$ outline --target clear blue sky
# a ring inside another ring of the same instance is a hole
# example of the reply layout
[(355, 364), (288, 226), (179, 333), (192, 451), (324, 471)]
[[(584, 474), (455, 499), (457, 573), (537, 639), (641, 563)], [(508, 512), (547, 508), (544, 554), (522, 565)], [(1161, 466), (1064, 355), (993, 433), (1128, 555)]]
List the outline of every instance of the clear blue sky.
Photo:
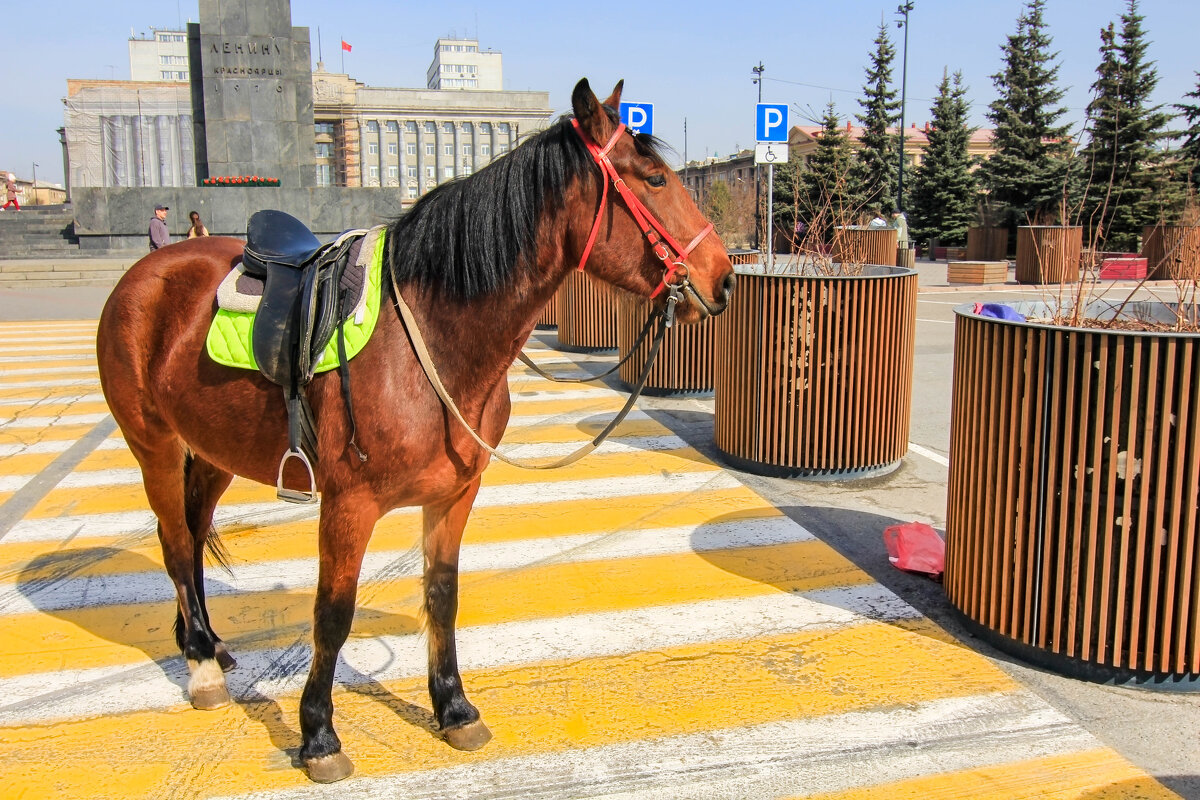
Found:
[[(683, 156), (686, 117), (688, 158), (722, 155), (753, 144), (753, 116), (757, 93), (750, 67), (764, 63), (763, 101), (793, 105), (791, 124), (806, 123), (796, 108), (819, 113), (831, 98), (843, 116), (858, 113), (864, 70), (882, 17), (900, 52), (904, 33), (892, 24), (897, 1), (845, 0), (818, 3), (763, 0), (752, 3), (670, 2), (532, 3), (402, 3), (379, 0), (292, 0), (293, 24), (311, 28), (314, 62), (319, 27), (327, 69), (341, 68), (341, 38), (354, 47), (345, 57), (345, 71), (370, 86), (422, 87), (436, 37), (450, 35), (477, 37), (482, 45), (503, 52), (505, 89), (546, 90), (556, 113), (568, 111), (570, 91), (578, 77), (588, 77), (602, 97), (620, 77), (626, 80), (625, 100), (655, 103), (655, 132)], [(199, 16), (196, 0), (133, 2), (129, 0), (1, 0), (0, 11), (6, 53), (0, 61), (0, 167), (28, 178), (35, 161), (39, 179), (62, 180), (61, 150), (54, 130), (62, 125), (67, 78), (129, 78), (127, 39), (131, 31), (173, 27)], [(1024, 5), (1021, 0), (914, 0), (908, 46), (907, 121), (924, 123), (944, 67), (963, 71), (976, 124), (985, 125), (984, 112), (996, 95), (990, 76), (1000, 68), (1000, 48)], [(1046, 15), (1073, 121), (1081, 122), (1098, 60), (1099, 30), (1124, 12), (1125, 0), (1049, 0)], [(1143, 0), (1140, 5), (1160, 80), (1155, 100), (1169, 105), (1196, 88), (1200, 59), (1200, 3), (1195, 0)]]

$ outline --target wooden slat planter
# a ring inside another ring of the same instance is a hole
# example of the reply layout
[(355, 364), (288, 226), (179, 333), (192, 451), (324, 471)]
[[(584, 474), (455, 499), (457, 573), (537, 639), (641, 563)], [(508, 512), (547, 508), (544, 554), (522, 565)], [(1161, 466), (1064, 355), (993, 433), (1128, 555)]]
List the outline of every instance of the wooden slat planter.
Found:
[(1083, 229), (1079, 226), (1023, 226), (1018, 228), (1016, 264), (1016, 279), (1018, 283), (1037, 284), (1066, 283), (1079, 281), (1080, 275)]
[(558, 310), (559, 300), (558, 296), (561, 292), (561, 288), (551, 299), (544, 308), (535, 326), (540, 329), (545, 329), (556, 328), (558, 325)]
[[(658, 355), (648, 375), (644, 393), (649, 394), (700, 393), (713, 391), (713, 351), (715, 339), (714, 319), (710, 318), (695, 324), (676, 324), (665, 333)], [(644, 298), (626, 293), (619, 293), (617, 326), (618, 354), (622, 358), (629, 354), (651, 311), (651, 302)], [(635, 385), (650, 353), (654, 332), (653, 327), (636, 351), (619, 369), (619, 376), (624, 383), (631, 387)]]
[(916, 252), (915, 248), (909, 247), (902, 247), (897, 249), (896, 256), (896, 266), (903, 268), (911, 269), (915, 268), (916, 260)]
[(968, 229), (965, 261), (987, 261), (994, 262), (1006, 260), (1008, 244), (1009, 229), (1000, 227), (973, 227)]
[(616, 303), (613, 291), (606, 285), (589, 277), (586, 273), (572, 271), (564, 281), (557, 292), (558, 336), (559, 345), (562, 349), (582, 351), (612, 349), (616, 347)]
[(872, 228), (864, 226), (848, 226), (834, 228), (832, 258), (835, 263), (870, 264), (896, 266), (898, 231), (894, 228)]
[(1147, 259), (1149, 276), (1155, 279), (1176, 279), (1191, 280), (1200, 279), (1200, 227), (1146, 226), (1143, 233), (1143, 254)]
[(1009, 265), (1007, 261), (949, 261), (947, 271), (948, 283), (977, 284), (1002, 284), (1007, 282)]
[[(1052, 669), (1088, 680), (1200, 690), (1200, 347), (1200, 334), (1133, 333), (1010, 322), (976, 316), (969, 306), (959, 306), (956, 318), (947, 521), (946, 593), (973, 631), (1013, 654)], [(1015, 304), (1022, 313), (1045, 313), (1031, 304)]]
[(747, 251), (735, 251), (727, 253), (733, 265), (738, 265), (755, 264), (760, 260), (761, 256), (760, 252), (756, 250), (751, 250)]
[(912, 382), (917, 284), (916, 271), (872, 265), (861, 277), (819, 277), (753, 274), (739, 270), (738, 285), (728, 310), (716, 319), (715, 382), (715, 442), (728, 461), (740, 468), (759, 473), (792, 477), (863, 477), (893, 470), (907, 450)]

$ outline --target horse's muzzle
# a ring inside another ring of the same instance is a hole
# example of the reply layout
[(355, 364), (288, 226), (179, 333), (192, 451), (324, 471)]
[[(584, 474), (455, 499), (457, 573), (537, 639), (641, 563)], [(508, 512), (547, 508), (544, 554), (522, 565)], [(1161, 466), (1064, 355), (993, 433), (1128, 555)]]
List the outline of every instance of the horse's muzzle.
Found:
[(725, 311), (728, 306), (736, 281), (735, 273), (731, 270), (722, 282), (718, 292), (711, 301), (706, 300), (701, 293), (697, 291), (691, 283), (686, 283), (683, 288), (684, 292), (690, 298), (690, 304), (696, 307), (702, 319), (711, 316), (716, 316)]

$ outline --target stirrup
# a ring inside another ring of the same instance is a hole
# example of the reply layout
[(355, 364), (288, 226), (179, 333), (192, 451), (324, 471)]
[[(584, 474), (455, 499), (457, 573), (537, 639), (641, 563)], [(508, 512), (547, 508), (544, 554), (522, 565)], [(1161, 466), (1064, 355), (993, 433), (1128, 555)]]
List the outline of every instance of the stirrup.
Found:
[[(277, 480), (277, 495), (278, 499), (297, 504), (315, 504), (320, 501), (315, 486), (315, 478), (312, 466), (308, 458), (301, 449), (289, 449), (282, 458), (280, 463)], [(298, 459), (307, 471), (310, 487), (309, 491), (287, 489), (283, 484), (283, 477), (286, 464), (291, 459)]]

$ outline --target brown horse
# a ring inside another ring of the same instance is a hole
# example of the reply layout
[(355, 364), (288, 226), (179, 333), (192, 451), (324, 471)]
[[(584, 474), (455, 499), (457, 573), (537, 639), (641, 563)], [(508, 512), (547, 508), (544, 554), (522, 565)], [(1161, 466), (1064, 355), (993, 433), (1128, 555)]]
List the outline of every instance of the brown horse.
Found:
[[(592, 275), (624, 289), (665, 303), (664, 282), (683, 300), (676, 316), (686, 323), (724, 310), (733, 286), (733, 269), (717, 236), (704, 236), (707, 223), (648, 137), (623, 132), (615, 116), (622, 85), (602, 105), (584, 79), (572, 92), (574, 119), (561, 120), (469, 178), (440, 186), (388, 227), (385, 265), (412, 311), (446, 387), (469, 423), (493, 446), (501, 440), (511, 409), (506, 373), (562, 279), (584, 259)], [(100, 318), (97, 346), (101, 382), (108, 404), (142, 470), (145, 491), (156, 518), (166, 568), (178, 592), (176, 639), (190, 666), (189, 697), (196, 708), (215, 708), (230, 702), (222, 672), (235, 664), (207, 617), (203, 587), (203, 558), (217, 501), (236, 474), (272, 486), (287, 442), (287, 420), (281, 391), (256, 373), (217, 365), (205, 353), (205, 335), (215, 312), (215, 288), (242, 256), (242, 241), (218, 237), (189, 240), (154, 252), (133, 265), (114, 290)], [(455, 749), (481, 748), (492, 736), (464, 692), (455, 652), (459, 545), (489, 457), (436, 397), (397, 314), (382, 313), (372, 339), (350, 366), (359, 445), (369, 458), (362, 462), (349, 446), (350, 426), (336, 374), (318, 375), (307, 390), (317, 423), (316, 481), (321, 497), (312, 663), (301, 701), (302, 761), (313, 781), (337, 781), (353, 771), (332, 725), (332, 687), (336, 658), (351, 629), (361, 563), (375, 524), (389, 509), (423, 506), (424, 598), (432, 707), (443, 738)], [(302, 485), (299, 469), (284, 482)], [(606, 191), (616, 174), (617, 194)]]

